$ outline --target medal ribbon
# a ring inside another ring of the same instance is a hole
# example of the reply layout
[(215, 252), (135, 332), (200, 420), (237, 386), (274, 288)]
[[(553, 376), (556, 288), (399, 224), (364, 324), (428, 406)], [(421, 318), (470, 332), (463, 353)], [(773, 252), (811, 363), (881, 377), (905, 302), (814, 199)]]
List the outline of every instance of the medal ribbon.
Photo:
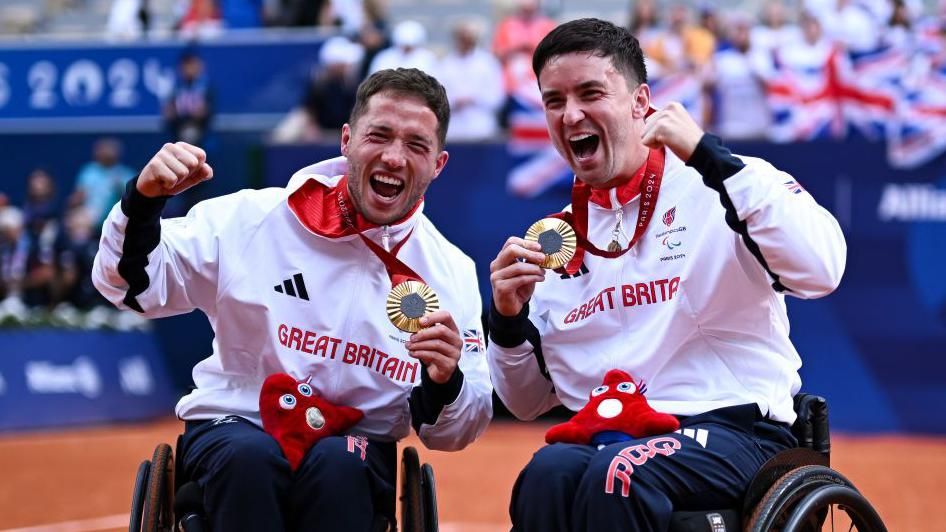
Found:
[(402, 241), (395, 245), (390, 252), (368, 238), (358, 229), (350, 215), (341, 186), (336, 191), (337, 203), (346, 225), (352, 230), (357, 233), (370, 250), (379, 258), (384, 265), (392, 283), (392, 288), (406, 281), (412, 280), (426, 284), (418, 274), (396, 257), (398, 252), (411, 236), (413, 228)]
[(549, 216), (561, 219), (572, 226), (576, 234), (577, 248), (573, 257), (565, 267), (565, 272), (572, 275), (578, 271), (582, 263), (585, 252), (605, 258), (618, 258), (631, 249), (641, 237), (652, 219), (654, 210), (661, 186), (665, 162), (664, 148), (650, 149), (646, 163), (644, 175), (639, 188), (640, 201), (639, 210), (634, 235), (627, 247), (619, 251), (602, 250), (588, 240), (588, 205), (591, 194), (591, 187), (577, 178), (572, 188), (572, 212), (560, 212)]

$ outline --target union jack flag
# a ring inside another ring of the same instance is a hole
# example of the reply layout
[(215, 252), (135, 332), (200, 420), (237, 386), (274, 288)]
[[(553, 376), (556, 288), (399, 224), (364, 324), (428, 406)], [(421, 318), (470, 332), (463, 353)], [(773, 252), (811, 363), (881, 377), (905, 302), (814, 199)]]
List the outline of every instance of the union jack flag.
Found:
[(696, 75), (686, 72), (671, 74), (660, 77), (653, 77), (648, 80), (648, 84), (651, 88), (651, 96), (652, 106), (659, 109), (672, 102), (677, 102), (683, 105), (695, 122), (702, 127), (705, 110), (705, 106), (702, 83), (701, 79)]
[(872, 140), (886, 140), (888, 162), (895, 168), (910, 168), (920, 166), (946, 151), (946, 55), (941, 41), (933, 39), (919, 39), (914, 44), (895, 46), (885, 45), (866, 52), (850, 53), (837, 49), (832, 49), (820, 67), (794, 71), (790, 68), (781, 68), (768, 85), (769, 102), (773, 112), (773, 141), (788, 142), (828, 137), (842, 138), (855, 131)]
[(857, 82), (857, 77), (849, 55), (837, 48), (828, 51), (822, 65), (801, 68), (779, 65), (778, 74), (768, 82), (768, 99), (773, 112), (773, 124), (772, 139), (778, 142), (787, 142), (825, 138), (842, 138), (847, 135), (849, 126), (856, 128), (868, 138), (880, 139), (884, 126), (894, 113), (896, 103), (894, 95), (889, 92)]
[(474, 329), (465, 329), (463, 332), (463, 338), (464, 352), (482, 352), (485, 348), (484, 342), (478, 330)]
[(547, 130), (543, 107), (537, 85), (532, 80), (528, 86), (524, 85), (511, 95), (509, 121), (510, 129), (507, 150), (518, 161), (507, 177), (507, 189), (513, 195), (527, 198), (534, 197), (559, 184), (570, 184), (572, 175), (567, 163), (563, 160), (551, 142)]
[(926, 61), (913, 63), (910, 73), (897, 83), (900, 93), (896, 115), (889, 125), (887, 138), (888, 160), (896, 168), (912, 168), (922, 165), (946, 151), (946, 59), (938, 64)]
[(795, 194), (800, 194), (804, 190), (798, 182), (793, 180), (790, 180), (783, 183), (786, 188), (791, 192)]

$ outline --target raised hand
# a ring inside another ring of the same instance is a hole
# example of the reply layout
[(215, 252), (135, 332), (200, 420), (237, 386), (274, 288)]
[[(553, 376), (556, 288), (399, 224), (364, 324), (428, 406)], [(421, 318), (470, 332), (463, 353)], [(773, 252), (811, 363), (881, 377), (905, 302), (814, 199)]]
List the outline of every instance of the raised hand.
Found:
[(665, 146), (684, 162), (689, 160), (704, 133), (681, 104), (673, 102), (646, 118), (642, 139), (643, 144), (651, 148), (657, 148)]
[(145, 166), (137, 178), (137, 189), (143, 195), (150, 198), (176, 195), (193, 186), (213, 178), (213, 170), (206, 162), (206, 153), (201, 148), (182, 142), (166, 143)]

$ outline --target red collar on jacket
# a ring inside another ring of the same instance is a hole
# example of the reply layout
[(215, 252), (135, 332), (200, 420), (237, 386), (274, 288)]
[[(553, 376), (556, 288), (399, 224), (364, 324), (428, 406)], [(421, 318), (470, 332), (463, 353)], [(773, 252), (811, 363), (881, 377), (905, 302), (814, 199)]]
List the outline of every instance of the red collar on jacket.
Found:
[[(339, 196), (354, 214), (354, 222), (358, 230), (363, 232), (380, 226), (365, 219), (355, 208), (348, 191), (348, 176), (343, 176), (334, 187), (330, 187), (311, 177), (301, 186), (289, 195), (288, 202), (289, 207), (304, 226), (315, 234), (329, 238), (336, 238), (357, 234), (346, 222), (339, 208)], [(399, 225), (411, 218), (420, 207), (422, 200), (419, 200), (405, 216), (389, 225)]]
[[(640, 194), (640, 188), (644, 175), (647, 163), (646, 159), (629, 180), (622, 184), (612, 188), (591, 189), (590, 202), (605, 208), (610, 209), (620, 206), (626, 205)], [(611, 196), (611, 190), (616, 192), (617, 201), (619, 205), (612, 205)]]

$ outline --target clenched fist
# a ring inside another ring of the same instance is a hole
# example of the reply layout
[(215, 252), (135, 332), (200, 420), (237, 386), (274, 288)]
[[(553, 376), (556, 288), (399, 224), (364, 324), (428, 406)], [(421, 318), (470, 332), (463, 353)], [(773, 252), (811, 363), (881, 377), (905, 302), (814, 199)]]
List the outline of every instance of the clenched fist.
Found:
[(655, 112), (646, 119), (642, 139), (644, 145), (653, 148), (666, 147), (684, 162), (688, 161), (695, 150), (704, 133), (682, 105), (676, 102), (672, 102), (659, 111)]
[(174, 196), (191, 187), (213, 177), (213, 170), (206, 162), (206, 152), (200, 148), (183, 142), (172, 143), (166, 143), (147, 164), (139, 175), (137, 182), (137, 189), (142, 195), (152, 198), (163, 196)]

